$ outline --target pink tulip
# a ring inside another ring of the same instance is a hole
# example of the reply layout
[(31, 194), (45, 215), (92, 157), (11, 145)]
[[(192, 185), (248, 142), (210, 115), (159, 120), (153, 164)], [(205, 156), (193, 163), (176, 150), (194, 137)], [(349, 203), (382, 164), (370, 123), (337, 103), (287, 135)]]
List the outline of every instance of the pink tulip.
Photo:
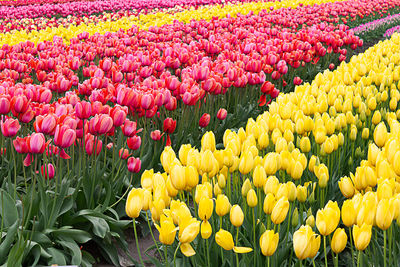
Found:
[(141, 160), (139, 158), (131, 157), (127, 160), (128, 171), (130, 172), (137, 173), (140, 171), (141, 167)]
[(75, 141), (76, 137), (76, 131), (72, 129), (66, 125), (61, 125), (63, 126), (57, 125), (54, 136), (54, 144), (59, 147), (62, 148), (67, 148), (71, 146)]
[(17, 133), (21, 127), (18, 121), (19, 120), (11, 119), (13, 118), (9, 118), (4, 121), (0, 121), (1, 131), (4, 137), (14, 137)]

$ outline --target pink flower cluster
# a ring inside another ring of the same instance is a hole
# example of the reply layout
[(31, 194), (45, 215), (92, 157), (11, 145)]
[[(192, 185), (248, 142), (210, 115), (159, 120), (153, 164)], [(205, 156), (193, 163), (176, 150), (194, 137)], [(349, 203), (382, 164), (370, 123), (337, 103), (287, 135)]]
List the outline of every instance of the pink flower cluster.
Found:
[(107, 11), (115, 11), (136, 9), (137, 10), (152, 10), (156, 8), (170, 8), (176, 6), (195, 6), (213, 4), (221, 4), (227, 2), (249, 2), (249, 0), (127, 0), (123, 1), (117, 0), (95, 0), (93, 1), (74, 1), (62, 3), (42, 3), (39, 5), (33, 4), (17, 6), (5, 6), (7, 5), (0, 6), (0, 18), (20, 19), (25, 18), (32, 18), (46, 16), (50, 17), (56, 15), (66, 16), (71, 15), (89, 15)]
[(387, 32), (384, 33), (384, 37), (387, 38), (391, 37), (393, 34), (397, 32), (397, 33), (400, 32), (400, 25), (398, 25), (396, 26), (391, 28), (385, 31)]
[(358, 26), (352, 29), (351, 30), (356, 34), (362, 34), (366, 32), (372, 31), (379, 27), (393, 23), (394, 23), (400, 20), (400, 14), (397, 14), (389, 16), (383, 18), (372, 21)]

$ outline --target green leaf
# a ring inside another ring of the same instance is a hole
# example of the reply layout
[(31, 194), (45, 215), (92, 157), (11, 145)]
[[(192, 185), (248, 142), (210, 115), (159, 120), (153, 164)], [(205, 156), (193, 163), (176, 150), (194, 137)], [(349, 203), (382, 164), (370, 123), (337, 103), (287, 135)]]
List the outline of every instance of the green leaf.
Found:
[(104, 238), (109, 231), (110, 231), (110, 227), (109, 226), (105, 220), (101, 218), (90, 216), (83, 216), (92, 223), (93, 227), (93, 233), (98, 236), (102, 238)]
[(59, 245), (60, 245), (71, 252), (71, 264), (80, 265), (82, 261), (82, 254), (80, 248), (76, 242), (71, 238), (67, 237), (63, 236), (65, 237), (59, 237), (59, 242), (58, 240)]
[(16, 235), (19, 224), (19, 223), (17, 220), (12, 226), (8, 228), (5, 239), (1, 242), (0, 247), (0, 264), (5, 262), (7, 258), (8, 253), (11, 247), (11, 245), (17, 236), (18, 235)]
[(66, 265), (66, 262), (64, 254), (55, 248), (48, 248), (47, 251), (52, 257), (50, 261), (47, 263), (50, 265), (54, 264), (61, 265)]
[(18, 219), (18, 212), (16, 207), (15, 202), (11, 196), (4, 190), (0, 188), (0, 216), (4, 222), (4, 227), (9, 227), (15, 223)]
[(61, 238), (65, 238), (69, 239), (74, 240), (79, 243), (85, 243), (91, 240), (91, 235), (87, 232), (82, 230), (76, 229), (71, 229), (64, 227), (65, 228), (51, 230), (47, 229), (45, 230), (52, 234), (56, 237)]
[(95, 238), (96, 243), (104, 253), (103, 256), (111, 262), (116, 266), (120, 266), (118, 254), (116, 247), (112, 244), (108, 244), (103, 242), (103, 240), (99, 238)]

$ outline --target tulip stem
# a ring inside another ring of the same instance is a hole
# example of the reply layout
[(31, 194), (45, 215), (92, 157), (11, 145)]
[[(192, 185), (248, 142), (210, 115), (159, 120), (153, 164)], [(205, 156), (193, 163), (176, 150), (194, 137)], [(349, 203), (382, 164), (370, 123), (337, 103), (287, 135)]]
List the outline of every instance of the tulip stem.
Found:
[(300, 260), (300, 267), (302, 267), (302, 260)]
[[(224, 248), (220, 247), (222, 260), (222, 265), (224, 261), (224, 254), (223, 249)], [(220, 218), (220, 229), (222, 229), (222, 216), (218, 218)]]
[(336, 254), (336, 256), (334, 258), (334, 266), (337, 267), (338, 267), (338, 254)]
[(267, 267), (270, 267), (270, 256), (268, 256), (267, 259)]
[(387, 240), (386, 233), (388, 231), (384, 230), (383, 232), (384, 238), (384, 267), (388, 266), (386, 264), (386, 238)]
[[(239, 231), (239, 227), (235, 228), (237, 229), (236, 236), (236, 243), (235, 241), (236, 245), (238, 245), (238, 241)], [(238, 253), (234, 253), (236, 254), (236, 259), (237, 267), (239, 267), (239, 258)]]
[(358, 267), (362, 266), (362, 262), (361, 253), (362, 253), (360, 249), (358, 252), (357, 267)]
[(352, 261), (352, 266), (354, 266), (354, 256), (353, 245), (352, 232), (350, 228), (349, 229), (349, 234), (350, 244), (352, 245), (350, 245), (352, 258), (351, 263)]
[(389, 243), (389, 264), (391, 264), (392, 252), (392, 230), (393, 228), (394, 227), (390, 226), (389, 231), (389, 241), (388, 239)]
[(169, 267), (168, 254), (168, 250), (166, 246), (165, 246), (164, 250), (165, 262), (167, 267)]
[(326, 237), (324, 234), (323, 238), (324, 242), (324, 249), (325, 263), (325, 267), (327, 267), (328, 266), (327, 261), (326, 245)]
[(254, 262), (255, 266), (257, 266), (256, 261), (256, 248), (257, 250), (256, 245), (256, 233), (255, 218), (255, 210), (253, 207), (253, 214), (252, 212), (253, 218), (253, 236), (254, 250), (254, 254), (253, 252), (254, 258)]
[(134, 233), (135, 235), (136, 245), (140, 261), (140, 262), (142, 265), (143, 267), (144, 265), (141, 254), (139, 244), (137, 235), (136, 224), (135, 220), (133, 220)]
[(206, 244), (207, 258), (207, 265), (208, 267), (212, 266), (210, 264), (210, 257), (209, 248), (208, 239), (205, 240)]
[(150, 232), (151, 236), (153, 240), (157, 250), (160, 256), (161, 259), (162, 257), (162, 255), (160, 250), (155, 239), (150, 223), (149, 217), (148, 216), (148, 212), (144, 212), (146, 213), (146, 218)]
[(174, 260), (173, 258), (174, 267), (176, 267), (176, 256), (177, 252), (180, 247), (181, 244), (180, 241), (174, 253)]

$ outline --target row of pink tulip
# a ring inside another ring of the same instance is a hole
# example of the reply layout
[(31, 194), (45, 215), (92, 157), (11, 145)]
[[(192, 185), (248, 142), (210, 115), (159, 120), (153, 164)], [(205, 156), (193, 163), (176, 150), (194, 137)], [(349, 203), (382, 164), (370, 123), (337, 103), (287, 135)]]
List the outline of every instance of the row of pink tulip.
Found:
[(75, 1), (63, 3), (47, 4), (46, 3), (39, 5), (33, 4), (17, 6), (8, 6), (6, 5), (0, 6), (0, 18), (8, 18), (15, 19), (30, 18), (46, 16), (50, 17), (57, 15), (65, 16), (72, 15), (89, 15), (107, 11), (115, 11), (136, 9), (137, 10), (152, 10), (158, 8), (170, 8), (178, 5), (186, 7), (213, 4), (222, 4), (226, 2), (250, 2), (250, 0), (172, 0), (129, 0), (125, 1), (113, 0), (97, 0), (95, 1)]

